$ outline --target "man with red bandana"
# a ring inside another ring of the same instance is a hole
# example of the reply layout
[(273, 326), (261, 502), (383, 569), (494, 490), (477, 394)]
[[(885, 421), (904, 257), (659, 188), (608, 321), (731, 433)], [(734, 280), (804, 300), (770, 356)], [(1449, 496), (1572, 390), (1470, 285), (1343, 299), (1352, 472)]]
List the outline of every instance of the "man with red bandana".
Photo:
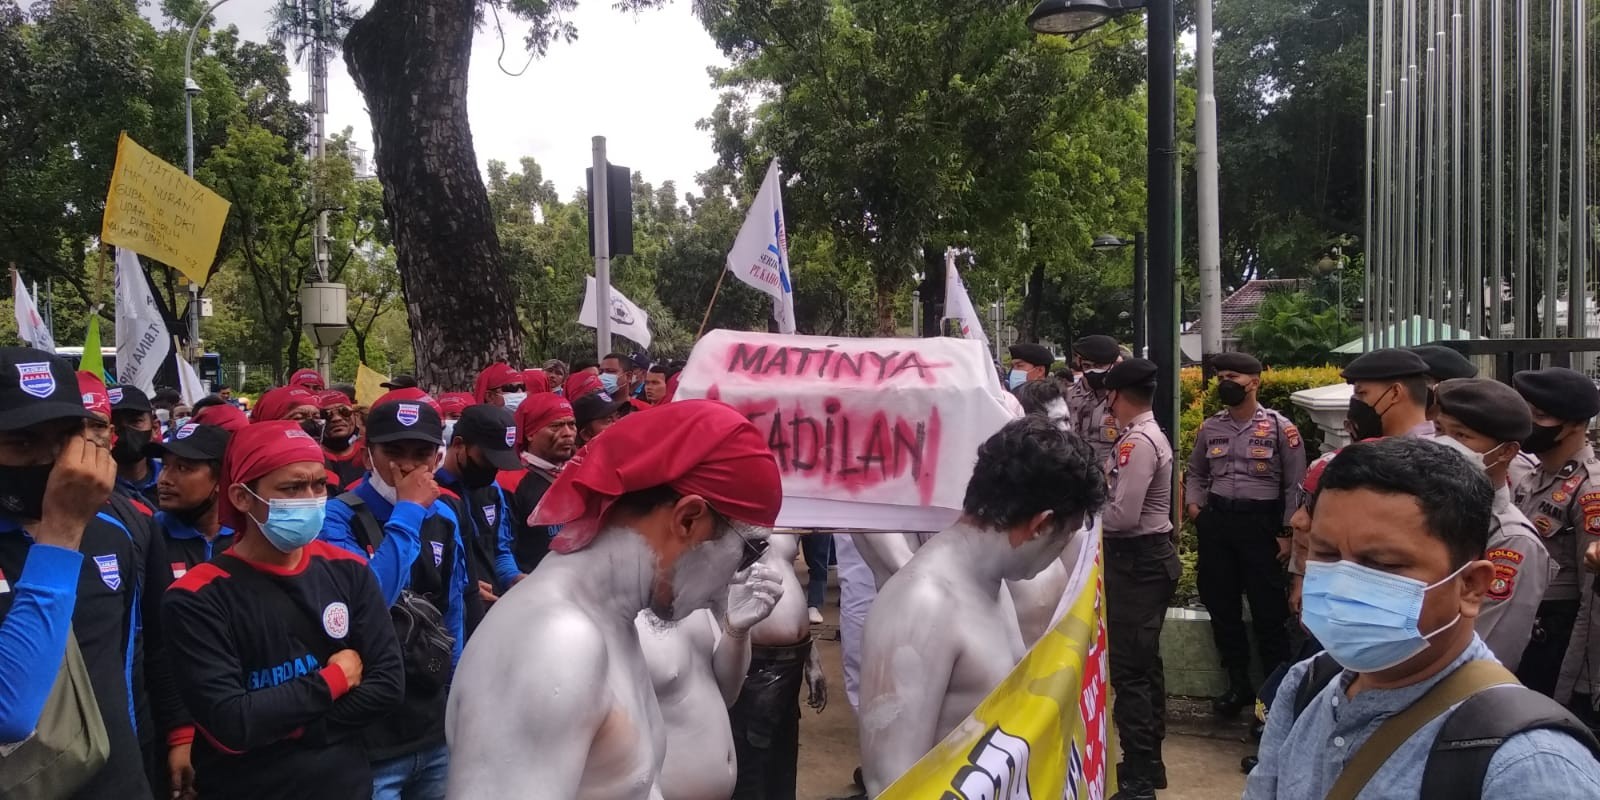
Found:
[(299, 386), (290, 385), (273, 389), (263, 394), (256, 403), (249, 416), (251, 422), (286, 420), (302, 423), (302, 428), (315, 439), (320, 430), (319, 413), (320, 399), (316, 393)]
[(349, 488), (365, 472), (365, 464), (362, 458), (357, 435), (355, 410), (348, 397), (340, 391), (322, 391), (317, 394), (321, 420), (320, 443), (323, 447), (327, 468), (336, 478), (340, 489)]
[(304, 368), (293, 373), (288, 382), (288, 386), (298, 386), (318, 394), (326, 389), (325, 381), (316, 369)]
[(496, 362), (483, 369), (475, 379), (473, 396), (476, 402), (505, 407), (514, 413), (517, 406), (528, 396), (522, 373), (503, 362)]
[(519, 408), (515, 418), (518, 447), (525, 469), (501, 472), (498, 481), (509, 497), (509, 510), (513, 541), (512, 550), (518, 569), (525, 574), (533, 571), (548, 552), (550, 540), (555, 533), (547, 526), (530, 524), (529, 519), (540, 500), (555, 481), (560, 469), (576, 452), (576, 426), (573, 408), (565, 398), (547, 392), (533, 396)]
[(733, 408), (713, 401), (687, 401), (627, 417), (565, 467), (534, 513), (532, 524), (563, 526), (538, 569), (504, 596), (469, 643), (458, 668), (446, 723), (453, 757), (448, 795), (457, 798), (526, 796), (531, 789), (548, 798), (655, 796), (666, 742), (660, 711), (633, 623), (645, 608), (664, 621), (680, 620), (725, 594), (734, 575), (760, 559), (782, 502), (781, 476), (764, 436)]

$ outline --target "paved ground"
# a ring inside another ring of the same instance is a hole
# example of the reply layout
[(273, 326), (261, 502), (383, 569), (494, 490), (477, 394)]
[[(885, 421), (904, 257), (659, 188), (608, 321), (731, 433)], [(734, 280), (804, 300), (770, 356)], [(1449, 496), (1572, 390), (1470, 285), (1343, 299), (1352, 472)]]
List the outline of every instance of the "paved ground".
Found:
[[(831, 586), (828, 607), (824, 609), (825, 623), (813, 628), (813, 636), (820, 647), (829, 682), (829, 706), (821, 713), (803, 709), (799, 763), (798, 800), (826, 800), (853, 795), (852, 774), (858, 763), (856, 722), (844, 693), (837, 623), (837, 586)], [(1246, 731), (1241, 721), (1226, 725), (1210, 719), (1202, 704), (1174, 700), (1164, 752), (1170, 789), (1158, 793), (1161, 800), (1231, 800), (1241, 797), (1245, 779), (1239, 770), (1239, 759), (1254, 752), (1254, 745), (1245, 743)], [(804, 563), (798, 565), (802, 584), (806, 581)]]

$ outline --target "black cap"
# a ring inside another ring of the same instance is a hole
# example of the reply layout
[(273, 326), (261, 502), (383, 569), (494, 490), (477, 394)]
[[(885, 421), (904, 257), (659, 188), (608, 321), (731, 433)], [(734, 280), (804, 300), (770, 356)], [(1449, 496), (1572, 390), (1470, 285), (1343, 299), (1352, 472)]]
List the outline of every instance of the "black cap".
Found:
[(580, 428), (588, 424), (617, 412), (621, 407), (627, 403), (626, 399), (613, 400), (605, 391), (597, 391), (585, 395), (571, 402), (573, 409), (575, 421)]
[(1591, 379), (1581, 373), (1567, 368), (1553, 367), (1541, 370), (1517, 372), (1513, 377), (1512, 383), (1516, 391), (1532, 406), (1549, 415), (1565, 421), (1587, 421), (1600, 413), (1600, 391)]
[(169, 441), (149, 443), (144, 450), (144, 456), (154, 458), (160, 458), (171, 455), (197, 461), (222, 461), (230, 437), (229, 432), (219, 426), (191, 423), (180, 426)]
[(1409, 348), (1426, 362), (1428, 376), (1439, 381), (1473, 378), (1478, 374), (1478, 367), (1456, 350), (1438, 345), (1424, 345)]
[(1465, 378), (1443, 380), (1435, 389), (1440, 414), (1452, 417), (1466, 427), (1498, 442), (1520, 442), (1532, 432), (1532, 417), (1526, 400), (1509, 386), (1491, 379)]
[(56, 419), (86, 419), (91, 416), (82, 402), (75, 373), (66, 361), (45, 351), (23, 347), (0, 347), (0, 430), (13, 431)]
[(1034, 366), (1047, 368), (1052, 365), (1055, 359), (1049, 348), (1035, 343), (1020, 343), (1010, 346), (1009, 351), (1012, 359), (1023, 361)]
[(1102, 385), (1104, 389), (1112, 390), (1135, 386), (1155, 384), (1158, 367), (1149, 360), (1136, 358), (1122, 361), (1114, 365), (1107, 371)]
[(1121, 355), (1121, 348), (1117, 341), (1110, 336), (1102, 335), (1088, 335), (1074, 343), (1073, 349), (1082, 359), (1095, 364), (1109, 364), (1116, 361)]
[(1356, 358), (1340, 374), (1347, 382), (1364, 381), (1387, 380), (1428, 374), (1428, 366), (1421, 356), (1409, 350), (1388, 348), (1371, 351)]
[(374, 408), (367, 414), (365, 437), (367, 441), (374, 443), (385, 443), (403, 441), (425, 442), (435, 445), (443, 445), (442, 435), (443, 431), (440, 414), (430, 403), (422, 401), (390, 401)]
[(485, 404), (478, 404), (466, 407), (453, 427), (453, 436), (463, 438), (467, 444), (479, 447), (485, 454), (491, 465), (500, 470), (516, 470), (523, 466), (515, 450), (517, 438), (517, 429), (513, 414), (504, 407)]
[(1248, 375), (1260, 375), (1263, 370), (1263, 366), (1259, 360), (1250, 354), (1239, 352), (1218, 353), (1212, 357), (1211, 363), (1214, 371), (1228, 371)]
[(410, 375), (398, 375), (379, 385), (383, 388), (394, 390), (392, 389), (418, 388), (419, 386), (416, 378)]
[(132, 386), (119, 385), (113, 385), (107, 388), (108, 397), (113, 412), (125, 411), (150, 412), (154, 409), (149, 398), (142, 390)]

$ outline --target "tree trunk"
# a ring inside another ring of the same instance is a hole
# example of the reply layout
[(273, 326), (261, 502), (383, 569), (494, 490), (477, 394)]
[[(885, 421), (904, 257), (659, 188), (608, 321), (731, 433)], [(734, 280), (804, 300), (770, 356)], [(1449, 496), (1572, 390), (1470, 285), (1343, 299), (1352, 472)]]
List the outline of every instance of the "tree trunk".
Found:
[(880, 271), (875, 277), (875, 317), (874, 334), (881, 337), (894, 337), (897, 333), (895, 301), (899, 282), (896, 275)]
[(469, 388), (477, 371), (491, 361), (521, 361), (522, 335), (515, 309), (516, 296), (506, 274), (486, 192), (475, 154), (466, 107), (475, 0), (378, 0), (350, 29), (344, 45), (347, 64), (367, 103), (372, 118), (377, 172), (383, 188), (384, 205), (393, 233), (419, 382), (430, 390)]

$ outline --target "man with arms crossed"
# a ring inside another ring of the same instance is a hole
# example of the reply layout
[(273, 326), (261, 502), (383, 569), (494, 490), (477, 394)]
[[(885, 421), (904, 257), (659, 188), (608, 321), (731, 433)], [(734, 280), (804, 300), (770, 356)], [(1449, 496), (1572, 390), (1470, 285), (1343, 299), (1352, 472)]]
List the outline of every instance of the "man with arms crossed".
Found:
[[(1090, 446), (1043, 416), (1031, 415), (1011, 422), (982, 445), (963, 503), (963, 515), (954, 525), (933, 537), (879, 592), (867, 621), (861, 684), (860, 731), (866, 794), (875, 797), (962, 722), (1025, 655), (1015, 615), (999, 602), (1004, 581), (1030, 578), (1058, 559), (1087, 516), (1097, 512), (1105, 500), (1105, 484)], [(925, 620), (930, 624), (907, 624), (907, 620)]]
[(537, 570), (496, 602), (462, 655), (450, 697), (446, 726), (453, 758), (447, 793), (456, 799), (536, 796), (545, 800), (635, 800), (661, 797), (657, 785), (667, 742), (662, 716), (634, 625), (637, 613), (648, 608), (663, 620), (679, 621), (726, 591), (733, 575), (758, 561), (782, 502), (781, 478), (765, 437), (736, 410), (715, 401), (685, 401), (626, 418), (578, 454), (562, 472), (533, 513), (532, 524), (563, 526)]

